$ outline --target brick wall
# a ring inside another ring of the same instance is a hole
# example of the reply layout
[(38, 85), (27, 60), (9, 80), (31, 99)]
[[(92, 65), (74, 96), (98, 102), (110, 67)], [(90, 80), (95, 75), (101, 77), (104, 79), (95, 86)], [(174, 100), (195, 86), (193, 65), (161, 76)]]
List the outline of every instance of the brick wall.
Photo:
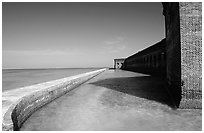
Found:
[(142, 73), (157, 76), (164, 76), (165, 78), (166, 72), (166, 57), (165, 59), (166, 51), (166, 40), (164, 39), (149, 47), (144, 49), (145, 50), (140, 51), (133, 55), (126, 58), (122, 67), (123, 70), (125, 70)]
[(114, 69), (120, 69), (121, 68), (123, 64), (125, 59), (123, 58), (119, 59), (114, 59)]
[(201, 103), (202, 99), (201, 89), (202, 91), (201, 80), (202, 76), (201, 72), (202, 56), (202, 49), (201, 51), (202, 43), (202, 37), (201, 30), (202, 24), (201, 20), (202, 16), (202, 4), (194, 2), (192, 3), (183, 2), (179, 3), (163, 3), (163, 9), (164, 7), (163, 13), (165, 16), (166, 31), (166, 35), (167, 59), (167, 77), (168, 89), (172, 94), (175, 101), (177, 107), (184, 108), (203, 108)]
[(180, 103), (181, 97), (181, 63), (180, 38), (180, 31), (179, 12), (179, 3), (163, 3), (164, 8), (163, 13), (165, 16), (166, 37), (166, 69), (167, 79), (168, 89), (171, 94), (176, 106), (178, 107)]
[(181, 45), (181, 78), (183, 86), (182, 87), (182, 98), (180, 106), (182, 108), (201, 108), (202, 106), (201, 102), (202, 96), (202, 92), (201, 94), (202, 88), (201, 84), (202, 82), (202, 30), (202, 3), (196, 2), (181, 2), (180, 4), (179, 2), (180, 19), (180, 23)]

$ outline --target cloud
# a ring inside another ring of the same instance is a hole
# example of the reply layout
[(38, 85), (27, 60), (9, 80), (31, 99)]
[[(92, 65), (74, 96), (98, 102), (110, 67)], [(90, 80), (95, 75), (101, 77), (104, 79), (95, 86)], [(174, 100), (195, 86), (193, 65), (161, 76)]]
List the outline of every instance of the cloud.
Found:
[(102, 49), (97, 53), (102, 54), (112, 54), (122, 52), (128, 48), (126, 45), (122, 44), (118, 45), (117, 46), (115, 45), (111, 45), (105, 48)]
[(126, 46), (124, 45), (120, 45), (122, 46), (112, 48), (108, 51), (111, 53), (116, 53), (121, 52), (126, 49)]
[(82, 52), (78, 50), (74, 49), (76, 50), (56, 50), (46, 49), (44, 50), (4, 50), (2, 51), (3, 55), (16, 55), (31, 56), (53, 56), (68, 55), (75, 55), (82, 54)]
[(116, 37), (116, 38), (112, 40), (106, 41), (105, 42), (106, 45), (113, 45), (121, 43), (123, 41), (124, 41), (125, 38), (123, 37)]

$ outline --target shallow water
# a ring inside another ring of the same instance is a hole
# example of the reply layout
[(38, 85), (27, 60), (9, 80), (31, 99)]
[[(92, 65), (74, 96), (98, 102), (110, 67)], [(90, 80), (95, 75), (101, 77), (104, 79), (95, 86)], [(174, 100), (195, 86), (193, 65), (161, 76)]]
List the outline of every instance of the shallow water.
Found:
[(2, 72), (2, 91), (18, 88), (40, 83), (44, 82), (61, 78), (63, 78), (79, 74), (92, 71), (99, 69), (100, 68), (59, 68), (57, 69), (3, 69)]

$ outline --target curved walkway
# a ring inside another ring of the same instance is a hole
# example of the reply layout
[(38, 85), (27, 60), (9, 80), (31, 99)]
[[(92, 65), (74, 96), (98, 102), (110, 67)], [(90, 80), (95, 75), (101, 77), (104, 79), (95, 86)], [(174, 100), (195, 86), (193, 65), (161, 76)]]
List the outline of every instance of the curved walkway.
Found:
[(165, 90), (162, 79), (153, 77), (146, 75), (125, 71), (117, 70), (118, 71), (109, 70), (92, 79), (84, 84), (40, 109), (31, 116), (24, 124), (21, 129), (22, 130), (58, 131), (69, 130), (126, 130), (166, 130), (202, 130), (202, 110), (175, 110), (171, 108), (172, 105), (169, 97)]

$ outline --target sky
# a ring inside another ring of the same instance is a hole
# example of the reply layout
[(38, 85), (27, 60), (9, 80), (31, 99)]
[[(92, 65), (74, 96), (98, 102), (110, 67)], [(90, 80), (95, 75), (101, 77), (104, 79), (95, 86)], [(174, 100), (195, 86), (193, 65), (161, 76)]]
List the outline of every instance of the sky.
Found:
[(45, 3), (24, 3), (20, 2), (16, 3), (8, 2), (3, 2), (2, 7), (2, 68), (5, 69), (42, 68), (75, 68), (98, 67), (113, 67), (113, 59), (120, 58), (126, 58), (131, 55), (162, 40), (165, 36), (165, 26), (164, 17), (162, 14), (162, 3), (140, 3), (136, 2), (132, 3), (128, 2), (114, 3), (104, 3), (100, 2), (92, 3), (89, 2), (85, 3), (72, 3), (68, 2), (64, 3), (53, 3), (49, 2)]

